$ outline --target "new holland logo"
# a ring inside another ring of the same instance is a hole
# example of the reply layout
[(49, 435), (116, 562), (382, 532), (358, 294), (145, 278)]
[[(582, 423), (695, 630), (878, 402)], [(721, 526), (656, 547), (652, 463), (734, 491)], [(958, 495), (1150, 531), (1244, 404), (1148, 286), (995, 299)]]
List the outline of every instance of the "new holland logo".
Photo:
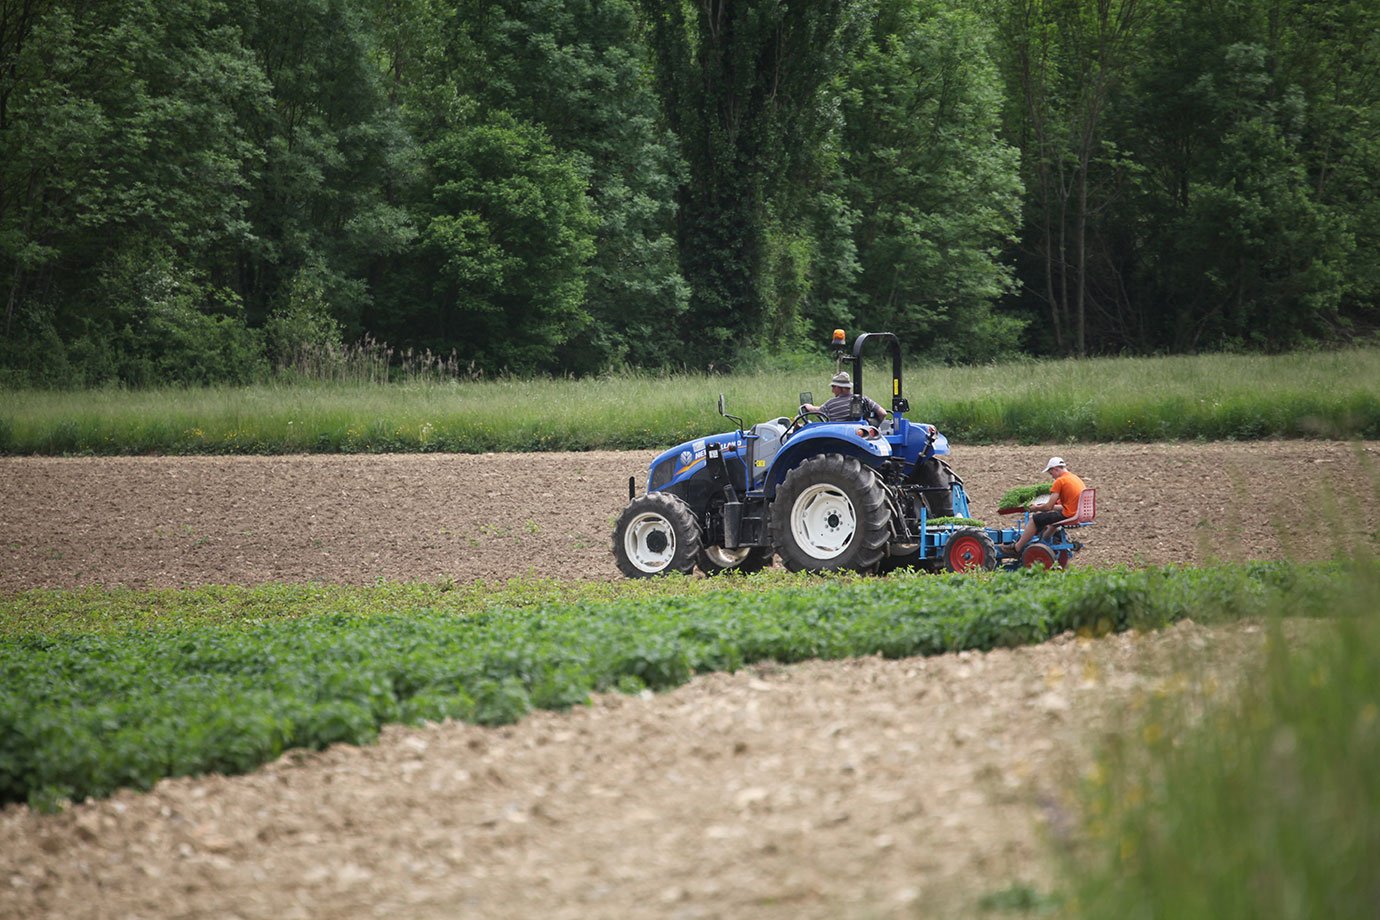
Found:
[(692, 464), (694, 460), (694, 453), (688, 449), (681, 452), (680, 457), (680, 462), (682, 467), (688, 466)]

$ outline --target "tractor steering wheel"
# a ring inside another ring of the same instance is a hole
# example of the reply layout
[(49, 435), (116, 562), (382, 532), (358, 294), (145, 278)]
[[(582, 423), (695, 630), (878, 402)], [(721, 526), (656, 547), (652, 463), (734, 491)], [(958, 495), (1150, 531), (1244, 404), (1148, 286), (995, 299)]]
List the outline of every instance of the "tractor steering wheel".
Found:
[(796, 417), (787, 428), (786, 435), (792, 434), (814, 417), (823, 422), (828, 422), (829, 418), (823, 413), (819, 411), (806, 411), (802, 406)]

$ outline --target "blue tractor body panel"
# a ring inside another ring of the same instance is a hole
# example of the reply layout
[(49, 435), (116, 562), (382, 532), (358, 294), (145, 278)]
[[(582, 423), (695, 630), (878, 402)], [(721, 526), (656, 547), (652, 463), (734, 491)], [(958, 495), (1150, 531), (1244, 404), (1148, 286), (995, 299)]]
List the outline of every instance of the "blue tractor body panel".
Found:
[(736, 431), (712, 435), (688, 441), (664, 451), (653, 460), (649, 467), (647, 491), (651, 492), (663, 490), (686, 482), (704, 470), (708, 444), (720, 444), (730, 454), (741, 454), (746, 442), (744, 434)]

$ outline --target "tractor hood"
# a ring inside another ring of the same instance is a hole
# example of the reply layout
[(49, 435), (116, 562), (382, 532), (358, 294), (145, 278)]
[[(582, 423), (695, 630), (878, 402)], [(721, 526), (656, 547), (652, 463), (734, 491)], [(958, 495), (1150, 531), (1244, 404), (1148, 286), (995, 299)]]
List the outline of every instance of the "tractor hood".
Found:
[(682, 443), (659, 454), (650, 464), (648, 484), (649, 491), (658, 489), (673, 481), (694, 473), (704, 464), (708, 444), (717, 443), (724, 446), (725, 450), (741, 450), (746, 444), (741, 432), (733, 431), (710, 435)]

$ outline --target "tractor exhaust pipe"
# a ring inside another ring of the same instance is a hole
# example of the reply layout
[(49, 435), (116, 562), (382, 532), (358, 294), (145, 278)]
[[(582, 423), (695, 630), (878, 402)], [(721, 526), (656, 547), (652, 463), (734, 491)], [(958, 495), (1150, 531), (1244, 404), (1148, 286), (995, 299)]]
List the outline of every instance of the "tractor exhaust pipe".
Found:
[(636, 476), (630, 476), (628, 481), (629, 501), (636, 499)]

